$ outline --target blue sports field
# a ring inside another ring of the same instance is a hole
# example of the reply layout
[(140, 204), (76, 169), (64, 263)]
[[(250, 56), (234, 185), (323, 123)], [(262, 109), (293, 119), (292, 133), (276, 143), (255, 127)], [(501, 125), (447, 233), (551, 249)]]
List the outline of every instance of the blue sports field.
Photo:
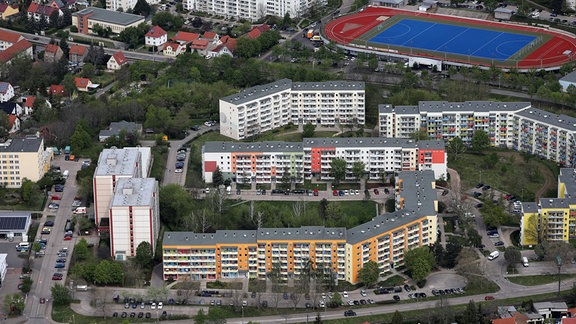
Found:
[(403, 18), (368, 41), (385, 45), (409, 47), (418, 49), (435, 51), (474, 57), (504, 61), (532, 42), (537, 36), (511, 33), (478, 28), (453, 25)]

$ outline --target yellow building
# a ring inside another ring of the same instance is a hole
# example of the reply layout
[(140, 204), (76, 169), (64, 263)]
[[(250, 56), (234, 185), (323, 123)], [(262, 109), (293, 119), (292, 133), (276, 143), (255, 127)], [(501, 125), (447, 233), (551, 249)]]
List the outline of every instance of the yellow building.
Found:
[(20, 188), (24, 178), (32, 181), (38, 181), (43, 177), (51, 162), (51, 152), (45, 151), (43, 139), (34, 137), (35, 138), (24, 138), (12, 139), (0, 144), (0, 183), (9, 188)]
[(255, 230), (222, 230), (215, 233), (165, 232), (163, 242), (163, 271), (165, 280), (210, 280), (246, 277), (264, 279), (275, 266), (279, 267), (281, 277), (286, 278), (299, 275), (309, 266), (313, 269), (323, 269), (324, 273), (332, 275), (335, 279), (358, 283), (358, 273), (368, 261), (377, 262), (382, 273), (403, 264), (405, 250), (432, 244), (436, 241), (437, 221), (437, 205), (433, 170), (400, 172), (397, 179), (398, 186), (396, 196), (403, 201), (403, 208), (395, 212), (378, 216), (368, 222), (350, 229), (318, 226), (308, 226), (297, 228), (262, 228)]

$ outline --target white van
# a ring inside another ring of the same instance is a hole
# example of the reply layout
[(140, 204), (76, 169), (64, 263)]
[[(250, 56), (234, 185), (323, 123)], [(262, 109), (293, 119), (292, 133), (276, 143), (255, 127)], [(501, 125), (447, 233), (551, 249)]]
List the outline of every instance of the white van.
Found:
[(498, 256), (499, 258), (499, 251), (494, 251), (493, 253), (492, 251), (488, 257), (488, 260), (493, 260), (497, 258)]
[(88, 290), (88, 286), (86, 285), (77, 285), (76, 288), (78, 291), (86, 291)]
[(22, 242), (17, 245), (16, 246), (16, 250), (20, 252), (21, 251), (27, 251), (30, 247), (30, 243), (28, 242)]
[(87, 210), (86, 211), (86, 207), (78, 207), (72, 212), (75, 214), (86, 214)]
[(527, 257), (522, 257), (522, 263), (524, 267), (528, 267), (529, 265)]

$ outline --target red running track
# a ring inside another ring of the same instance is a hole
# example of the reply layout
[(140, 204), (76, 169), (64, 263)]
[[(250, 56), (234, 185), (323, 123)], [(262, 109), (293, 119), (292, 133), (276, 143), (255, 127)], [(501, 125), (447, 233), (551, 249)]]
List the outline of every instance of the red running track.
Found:
[[(543, 28), (504, 23), (466, 18), (400, 10), (390, 8), (368, 7), (362, 12), (336, 19), (325, 25), (324, 34), (330, 40), (343, 45), (349, 45), (350, 42), (376, 27), (383, 22), (377, 19), (382, 16), (390, 17), (401, 14), (407, 16), (423, 16), (429, 18), (447, 21), (458, 22), (474, 25), (483, 26), (491, 26), (529, 32), (552, 35), (552, 39), (543, 44), (523, 59), (517, 63), (516, 67), (524, 69), (554, 67), (556, 67), (576, 59), (576, 39), (573, 35), (569, 35), (559, 32), (553, 31)], [(412, 51), (412, 55), (431, 57), (430, 54), (420, 53), (416, 51)], [(486, 62), (469, 62), (473, 64), (486, 65)], [(455, 62), (470, 63), (457, 60), (451, 60)], [(435, 57), (441, 61), (444, 57)]]

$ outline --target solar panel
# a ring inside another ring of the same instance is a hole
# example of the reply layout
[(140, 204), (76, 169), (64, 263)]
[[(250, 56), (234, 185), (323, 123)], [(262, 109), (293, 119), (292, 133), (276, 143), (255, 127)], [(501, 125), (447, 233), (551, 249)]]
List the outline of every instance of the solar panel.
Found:
[(25, 230), (27, 220), (28, 216), (7, 216), (5, 217), (0, 217), (0, 231), (19, 230)]

